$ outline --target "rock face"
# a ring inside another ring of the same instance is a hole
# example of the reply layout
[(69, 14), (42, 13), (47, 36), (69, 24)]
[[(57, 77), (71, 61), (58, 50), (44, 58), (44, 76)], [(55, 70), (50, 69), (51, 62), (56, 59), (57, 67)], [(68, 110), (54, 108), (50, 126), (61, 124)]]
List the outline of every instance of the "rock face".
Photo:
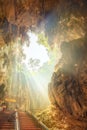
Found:
[(45, 24), (46, 29), (46, 33), (48, 36), (50, 44), (57, 43), (59, 44), (64, 41), (68, 42), (73, 40), (76, 39), (82, 38), (84, 36), (87, 29), (86, 24), (87, 26), (87, 14), (86, 16), (87, 8), (87, 1), (85, 0), (59, 0), (59, 1), (57, 0), (56, 7), (56, 8), (47, 15)]
[(38, 32), (44, 30), (45, 30), (46, 36), (47, 34), (49, 40), (49, 44), (53, 44), (55, 42), (59, 44), (60, 43), (63, 41), (69, 41), (71, 40), (80, 38), (84, 36), (85, 30), (87, 30), (86, 23), (87, 25), (87, 18), (86, 14), (87, 10), (87, 1), (85, 0), (42, 0), (43, 1), (37, 0), (38, 1), (32, 0), (24, 0), (26, 1), (20, 0), (15, 0), (9, 1), (11, 0), (6, 0), (6, 2), (3, 1), (5, 0), (1, 0), (0, 3), (0, 29), (2, 30), (2, 34), (0, 31), (0, 44), (3, 44), (8, 43), (8, 45), (10, 41), (15, 39), (16, 37), (20, 36), (20, 37), (22, 41), (27, 39), (27, 35), (26, 33), (28, 29)]
[(75, 117), (78, 118), (78, 117), (87, 118), (87, 50), (87, 39), (85, 38), (82, 39), (74, 40), (70, 42), (66, 42), (62, 43), (61, 47), (62, 57), (60, 60), (60, 62), (56, 65), (57, 67), (57, 71), (53, 73), (52, 80), (51, 78), (51, 82), (49, 85), (49, 95), (51, 103), (55, 105), (62, 111), (65, 113)]

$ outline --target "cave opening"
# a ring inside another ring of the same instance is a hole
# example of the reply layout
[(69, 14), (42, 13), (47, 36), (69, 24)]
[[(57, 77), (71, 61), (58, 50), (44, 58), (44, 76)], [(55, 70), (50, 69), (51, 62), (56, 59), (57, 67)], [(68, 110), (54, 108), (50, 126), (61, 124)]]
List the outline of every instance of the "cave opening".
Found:
[(87, 0), (41, 0), (11, 0), (13, 1), (7, 0), (0, 0), (0, 105), (6, 103), (8, 104), (8, 108), (13, 110), (16, 105), (20, 111), (30, 111), (42, 122), (51, 130), (87, 130), (87, 12)]
[[(37, 34), (29, 30), (28, 32), (27, 30), (28, 41), (25, 40), (23, 44), (21, 44), (21, 40), (18, 36), (14, 43), (10, 44), (12, 45), (5, 46), (2, 50), (2, 55), (5, 51), (6, 55), (10, 54), (10, 56), (8, 58), (8, 66), (5, 64), (3, 68), (7, 71), (8, 77), (7, 82), (8, 80), (7, 89), (8, 92), (6, 93), (5, 100), (9, 102), (9, 107), (14, 108), (15, 104), (21, 109), (19, 110), (29, 110), (33, 112), (42, 110), (46, 108), (50, 105), (50, 102), (48, 94), (48, 83), (50, 82), (53, 71), (55, 71), (54, 68), (56, 64), (59, 60), (61, 58), (61, 54), (60, 49), (55, 43), (55, 46), (52, 48), (49, 46), (47, 37), (46, 37), (44, 32), (38, 33)], [(17, 102), (12, 104), (10, 101), (12, 97), (14, 103), (15, 102)]]

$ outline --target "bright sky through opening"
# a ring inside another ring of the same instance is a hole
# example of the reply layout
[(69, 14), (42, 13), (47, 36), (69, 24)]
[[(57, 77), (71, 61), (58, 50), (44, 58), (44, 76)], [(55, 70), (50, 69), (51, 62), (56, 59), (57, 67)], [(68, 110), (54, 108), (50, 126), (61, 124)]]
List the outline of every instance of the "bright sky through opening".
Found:
[[(46, 47), (42, 45), (37, 42), (38, 40), (38, 36), (33, 33), (30, 31), (27, 33), (29, 37), (30, 43), (29, 48), (27, 45), (26, 47), (26, 43), (23, 47), (24, 53), (26, 56), (25, 60), (24, 61), (24, 62), (27, 66), (28, 67), (29, 61), (32, 57), (33, 60), (38, 59), (39, 61), (39, 65), (37, 66), (33, 66), (36, 68), (32, 68), (35, 69), (36, 69), (36, 70), (42, 66), (43, 66), (43, 64), (49, 61), (48, 51), (47, 51)], [(29, 68), (31, 70), (33, 69), (31, 68)]]

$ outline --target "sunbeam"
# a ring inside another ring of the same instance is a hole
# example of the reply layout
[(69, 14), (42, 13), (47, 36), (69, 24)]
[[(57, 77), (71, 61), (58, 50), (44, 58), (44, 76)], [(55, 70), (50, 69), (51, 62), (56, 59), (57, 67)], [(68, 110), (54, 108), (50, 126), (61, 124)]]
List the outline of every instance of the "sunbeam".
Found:
[[(28, 35), (30, 42), (30, 44), (31, 45), (27, 46), (26, 41), (22, 46), (19, 42), (19, 38), (16, 43), (16, 44), (13, 45), (11, 59), (11, 66), (9, 74), (11, 76), (9, 79), (9, 96), (14, 98), (16, 99), (16, 103), (19, 107), (20, 109), (25, 110), (30, 109), (28, 110), (35, 111), (45, 109), (50, 103), (48, 95), (48, 83), (50, 82), (52, 74), (53, 73), (55, 64), (57, 63), (61, 56), (60, 52), (59, 55), (60, 56), (56, 56), (58, 55), (58, 50), (55, 46), (53, 50), (49, 49), (45, 46), (42, 44), (38, 43), (38, 35), (30, 31), (29, 30)], [(56, 57), (59, 57), (59, 59), (57, 58)]]

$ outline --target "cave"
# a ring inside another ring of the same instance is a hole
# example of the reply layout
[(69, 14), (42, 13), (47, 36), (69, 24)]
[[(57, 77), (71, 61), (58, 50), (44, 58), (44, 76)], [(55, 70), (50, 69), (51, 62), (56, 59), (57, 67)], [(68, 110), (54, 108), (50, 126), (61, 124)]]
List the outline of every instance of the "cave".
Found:
[(87, 130), (87, 60), (87, 0), (4, 0), (0, 0), (0, 107), (6, 104), (8, 110), (14, 110), (16, 105), (18, 111), (29, 112), (39, 121), (44, 125), (43, 130)]

